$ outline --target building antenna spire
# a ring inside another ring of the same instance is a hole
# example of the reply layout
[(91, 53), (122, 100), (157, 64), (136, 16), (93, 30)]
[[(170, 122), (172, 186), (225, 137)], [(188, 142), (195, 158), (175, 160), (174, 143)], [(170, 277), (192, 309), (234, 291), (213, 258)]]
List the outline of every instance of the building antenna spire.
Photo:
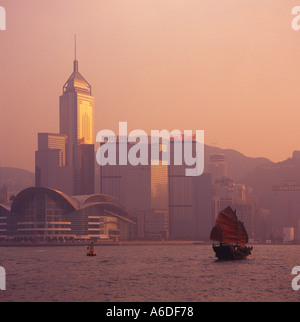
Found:
[(77, 37), (75, 34), (75, 53), (74, 68), (74, 72), (78, 72), (78, 68), (77, 53)]
[(77, 60), (77, 39), (75, 34), (75, 60)]

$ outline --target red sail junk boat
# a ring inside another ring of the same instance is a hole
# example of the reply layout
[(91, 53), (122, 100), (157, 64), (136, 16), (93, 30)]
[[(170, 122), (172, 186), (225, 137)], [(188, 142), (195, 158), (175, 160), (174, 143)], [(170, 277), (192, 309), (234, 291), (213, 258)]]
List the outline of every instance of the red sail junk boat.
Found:
[(219, 213), (217, 218), (216, 223), (211, 232), (210, 239), (221, 243), (217, 245), (213, 244), (213, 249), (217, 258), (220, 260), (232, 260), (243, 259), (250, 255), (253, 248), (245, 245), (248, 243), (248, 235), (243, 223), (239, 221), (237, 217), (236, 212), (231, 209), (231, 207), (227, 207)]

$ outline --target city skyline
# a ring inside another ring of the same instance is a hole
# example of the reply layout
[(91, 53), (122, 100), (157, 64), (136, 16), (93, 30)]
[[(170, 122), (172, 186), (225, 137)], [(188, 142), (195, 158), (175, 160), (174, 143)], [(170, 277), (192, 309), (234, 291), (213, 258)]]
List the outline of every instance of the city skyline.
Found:
[(187, 317), (199, 320), (203, 313), (197, 302), (299, 301), (300, 281), (299, 251), (300, 243), (300, 98), (300, 0), (285, 1), (279, 0), (51, 0), (2, 0), (0, 4), (0, 240), (0, 302), (31, 301), (58, 302), (98, 302), (104, 305), (100, 310), (100, 317)]
[[(116, 130), (119, 121), (127, 121), (131, 129), (138, 128), (150, 133), (151, 129), (204, 129), (206, 136), (205, 144), (236, 150), (248, 156), (268, 158), (273, 161), (281, 161), (291, 156), (293, 151), (300, 148), (298, 141), (298, 108), (300, 100), (297, 96), (297, 89), (300, 82), (299, 34), (291, 28), (293, 4), (268, 1), (263, 4), (257, 1), (248, 1), (241, 3), (231, 0), (225, 4), (203, 1), (174, 1), (165, 3), (129, 1), (115, 5), (92, 0), (87, 8), (81, 1), (72, 1), (71, 8), (67, 0), (63, 5), (57, 1), (42, 5), (30, 0), (22, 4), (11, 1), (3, 1), (7, 16), (7, 30), (0, 33), (0, 40), (2, 44), (0, 56), (2, 73), (0, 84), (5, 111), (1, 114), (0, 125), (1, 166), (20, 167), (34, 172), (34, 152), (37, 148), (36, 133), (43, 131), (57, 134), (58, 104), (57, 98), (61, 92), (61, 85), (70, 71), (70, 62), (73, 57), (73, 35), (78, 34), (78, 57), (87, 78), (93, 85), (96, 100), (95, 119), (95, 134), (106, 127)], [(11, 133), (7, 140), (7, 132)]]

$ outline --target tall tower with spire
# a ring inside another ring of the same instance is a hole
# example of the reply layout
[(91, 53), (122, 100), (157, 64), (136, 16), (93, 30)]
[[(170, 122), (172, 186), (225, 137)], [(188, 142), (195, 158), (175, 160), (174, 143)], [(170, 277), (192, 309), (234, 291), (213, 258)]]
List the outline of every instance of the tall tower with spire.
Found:
[[(92, 94), (92, 89), (90, 85), (80, 73), (76, 50), (76, 37), (75, 40), (75, 57), (73, 65), (73, 72), (63, 87), (63, 92), (59, 99), (60, 105), (60, 130), (53, 142), (53, 136), (45, 138), (45, 133), (43, 139), (45, 143), (39, 141), (39, 151), (44, 151), (44, 155), (40, 154), (40, 157), (48, 162), (38, 162), (44, 164), (36, 170), (36, 186), (45, 186), (57, 189), (72, 195), (85, 195), (94, 193), (94, 171), (95, 167), (94, 138), (94, 116), (95, 100)], [(53, 163), (51, 172), (54, 176), (49, 173), (49, 160), (53, 158), (53, 154), (57, 155), (58, 160)], [(61, 153), (55, 154), (54, 150), (58, 150), (59, 147)], [(51, 140), (52, 148), (48, 146)], [(61, 143), (64, 139), (64, 144)]]
[(63, 93), (60, 99), (60, 135), (67, 135), (66, 160), (67, 164), (73, 168), (73, 183), (74, 188), (73, 195), (89, 194), (94, 192), (94, 114), (95, 100), (92, 94), (92, 89), (90, 85), (83, 76), (79, 73), (79, 66), (77, 58), (76, 39), (75, 40), (75, 57), (73, 65), (73, 72), (63, 87)]

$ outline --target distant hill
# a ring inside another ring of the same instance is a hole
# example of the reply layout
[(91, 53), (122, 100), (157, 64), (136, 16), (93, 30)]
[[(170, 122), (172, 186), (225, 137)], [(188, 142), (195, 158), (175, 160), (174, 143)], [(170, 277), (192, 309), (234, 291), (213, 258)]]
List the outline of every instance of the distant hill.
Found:
[(8, 186), (10, 194), (15, 194), (20, 191), (26, 188), (31, 187), (35, 185), (35, 178), (34, 173), (31, 172), (23, 169), (6, 167), (2, 167), (1, 170), (0, 180), (1, 180), (0, 185), (6, 184)]
[(269, 160), (270, 159), (260, 157), (256, 158), (246, 156), (239, 152), (231, 149), (223, 149), (216, 147), (209, 146), (205, 146), (205, 168), (207, 169), (209, 163), (209, 159), (210, 155), (214, 154), (218, 154), (220, 153), (225, 155), (225, 159), (227, 163), (228, 167), (228, 175), (233, 178), (236, 183), (244, 183), (243, 180), (246, 176), (251, 175), (257, 167), (266, 166), (271, 166), (276, 164)]
[(252, 187), (254, 192), (257, 197), (257, 200), (261, 207), (269, 208), (271, 203), (272, 187), (275, 185), (283, 185), (287, 184), (292, 185), (300, 185), (300, 160), (299, 155), (294, 155), (294, 157), (281, 162), (271, 164), (267, 165), (263, 165), (256, 168), (253, 172), (248, 174), (242, 179), (244, 183)]

